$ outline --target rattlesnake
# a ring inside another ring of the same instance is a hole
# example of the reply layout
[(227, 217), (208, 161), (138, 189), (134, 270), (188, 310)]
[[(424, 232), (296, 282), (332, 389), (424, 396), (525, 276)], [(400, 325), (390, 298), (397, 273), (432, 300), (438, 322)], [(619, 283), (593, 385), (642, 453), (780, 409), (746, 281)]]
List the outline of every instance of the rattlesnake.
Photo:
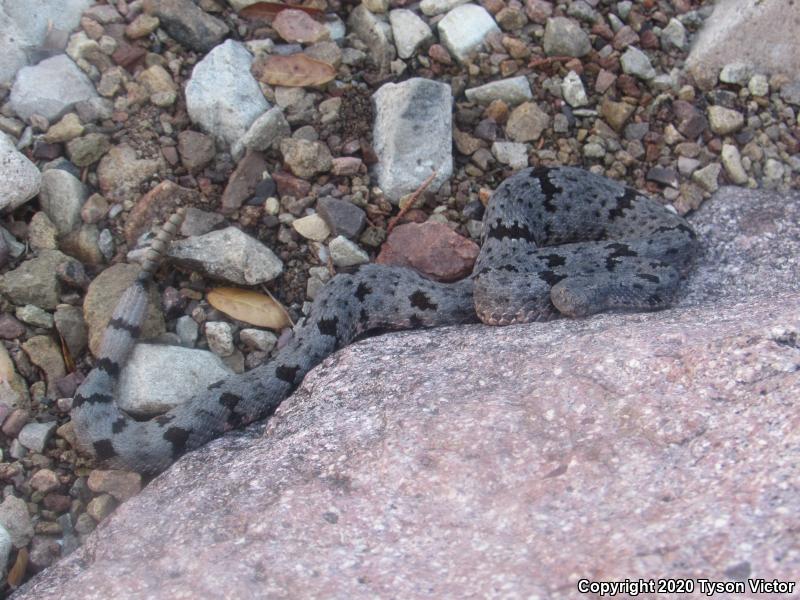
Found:
[(681, 276), (688, 268), (696, 247), (696, 236), (686, 221), (657, 202), (614, 181), (574, 167), (524, 169), (505, 180), (493, 194), (485, 213), (480, 253), (471, 277), (455, 283), (436, 283), (407, 268), (366, 264), (353, 273), (339, 273), (319, 292), (303, 325), (296, 330), (290, 342), (269, 362), (246, 373), (218, 381), (182, 405), (148, 421), (136, 421), (120, 410), (114, 402), (114, 387), (142, 323), (147, 300), (146, 287), (160, 256), (181, 220), (174, 216), (159, 234), (136, 282), (123, 294), (108, 325), (95, 367), (75, 394), (72, 416), (79, 448), (111, 466), (149, 473), (160, 472), (183, 454), (226, 432), (269, 416), (317, 363), (368, 330), (417, 328), (482, 321), (493, 326), (544, 320), (560, 315), (579, 317), (607, 310), (655, 310), (669, 305)]

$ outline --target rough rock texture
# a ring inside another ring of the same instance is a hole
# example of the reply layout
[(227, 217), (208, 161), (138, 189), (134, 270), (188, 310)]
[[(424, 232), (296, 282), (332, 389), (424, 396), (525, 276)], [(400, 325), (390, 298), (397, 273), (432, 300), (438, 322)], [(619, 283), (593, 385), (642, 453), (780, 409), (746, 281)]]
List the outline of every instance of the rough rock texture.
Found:
[(17, 70), (29, 62), (28, 52), (35, 56), (35, 51), (46, 40), (53, 41), (62, 36), (66, 39), (66, 33), (78, 25), (82, 12), (92, 4), (92, 0), (27, 0), (23, 2), (4, 1), (0, 3), (0, 84), (11, 84)]
[(356, 344), (326, 360), (278, 410), (262, 438), (256, 429), (224, 438), (184, 458), (106, 521), (82, 548), (29, 583), (14, 600), (40, 598), (247, 597), (373, 597), (494, 597), (585, 598), (576, 590), (577, 579), (616, 580), (657, 577), (701, 577), (722, 581), (752, 577), (793, 581), (800, 569), (796, 532), (800, 526), (800, 484), (795, 472), (799, 455), (800, 333), (800, 198), (724, 189), (693, 220), (707, 248), (678, 308), (653, 314), (609, 315), (504, 328), (473, 326), (383, 336)]
[(511, 78), (490, 82), (474, 88), (466, 89), (465, 94), (469, 101), (484, 105), (488, 105), (493, 101), (499, 99), (511, 105), (515, 105), (528, 100), (532, 100), (533, 96), (529, 82), (525, 76), (518, 76)]
[(466, 61), (472, 53), (482, 46), (487, 35), (500, 31), (491, 15), (483, 7), (472, 4), (465, 4), (454, 8), (438, 22), (438, 31), (442, 43), (458, 61)]
[[(119, 405), (130, 414), (151, 416), (163, 413), (183, 402), (194, 394), (205, 389), (209, 385), (228, 376), (232, 373), (217, 356), (208, 351), (172, 346), (153, 344), (139, 344), (135, 348), (121, 375), (119, 386)], [(174, 385), (163, 386), (166, 380), (174, 380)]]
[(203, 10), (190, 0), (146, 0), (145, 7), (150, 13), (158, 17), (161, 24), (171, 36), (184, 45), (199, 52), (207, 52), (216, 46), (229, 30), (223, 21), (212, 16)]
[(374, 126), (374, 148), (379, 160), (376, 169), (378, 183), (387, 198), (397, 203), (404, 194), (413, 192), (435, 171), (436, 175), (428, 189), (435, 192), (450, 177), (453, 168), (452, 151), (452, 93), (449, 85), (420, 78), (413, 78), (399, 84), (386, 83), (373, 96), (376, 114)]
[(193, 69), (191, 78), (186, 86), (186, 103), (190, 118), (207, 132), (231, 145), (241, 138), (248, 130), (251, 124), (270, 107), (263, 95), (256, 80), (249, 74), (253, 57), (240, 42), (228, 40), (211, 50)]
[(759, 72), (784, 73), (795, 79), (800, 78), (800, 45), (796, 44), (797, 31), (800, 26), (800, 13), (795, 0), (771, 0), (767, 2), (756, 0), (719, 0), (711, 17), (706, 20), (687, 59), (687, 65), (690, 71), (699, 68), (718, 69), (729, 63), (748, 63)]
[(97, 96), (94, 86), (90, 80), (67, 55), (58, 55), (41, 61), (37, 65), (20, 69), (11, 90), (10, 99), (11, 108), (23, 119), (28, 120), (36, 113), (52, 122), (61, 117), (77, 103)]
[(444, 224), (429, 222), (420, 223), (409, 223), (398, 226), (389, 235), (375, 261), (380, 264), (410, 267), (437, 281), (454, 281), (462, 278), (471, 273), (480, 249), (475, 242), (457, 234)]
[(389, 73), (391, 61), (396, 57), (396, 50), (392, 40), (391, 27), (367, 9), (366, 5), (360, 4), (352, 10), (348, 19), (348, 29), (366, 44), (369, 50), (369, 60), (383, 73)]
[(271, 250), (259, 241), (236, 228), (232, 226), (221, 230), (211, 232), (204, 235), (177, 241), (170, 246), (168, 254), (177, 264), (206, 273), (211, 276), (242, 285), (255, 285), (272, 280), (280, 274), (283, 268), (283, 263)]
[(0, 131), (0, 210), (12, 210), (33, 198), (39, 191), (41, 183), (41, 174), (36, 165), (23, 154), (16, 150), (13, 140)]

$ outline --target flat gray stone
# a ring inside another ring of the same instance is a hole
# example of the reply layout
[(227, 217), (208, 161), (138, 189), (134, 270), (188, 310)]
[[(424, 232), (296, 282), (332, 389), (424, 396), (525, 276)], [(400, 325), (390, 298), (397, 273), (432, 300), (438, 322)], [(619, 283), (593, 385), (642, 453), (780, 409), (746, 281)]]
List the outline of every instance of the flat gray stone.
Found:
[(28, 0), (24, 2), (4, 2), (0, 4), (0, 84), (10, 84), (19, 68), (28, 64), (29, 56), (36, 56), (46, 39), (53, 41), (60, 39), (66, 40), (67, 33), (78, 25), (82, 14), (93, 2), (93, 0)]
[(236, 349), (234, 344), (232, 327), (229, 323), (222, 321), (207, 321), (204, 328), (209, 348), (216, 356), (224, 358), (232, 355)]
[(501, 31), (492, 17), (482, 6), (471, 4), (463, 4), (452, 9), (437, 23), (438, 31), (441, 42), (457, 60), (463, 62), (467, 60), (471, 54), (481, 47), (486, 36), (490, 33)]
[(355, 243), (340, 235), (333, 239), (329, 244), (329, 249), (332, 261), (337, 268), (349, 267), (361, 264), (365, 264), (369, 262), (369, 255)]
[(18, 151), (12, 139), (0, 131), (0, 210), (12, 210), (27, 202), (39, 193), (41, 182), (41, 174), (37, 167), (25, 155)]
[(389, 12), (389, 20), (392, 28), (394, 40), (398, 55), (402, 59), (411, 58), (417, 49), (433, 40), (433, 34), (428, 24), (424, 21), (415, 13), (407, 9), (396, 9)]
[(221, 20), (209, 14), (190, 0), (149, 0), (147, 4), (150, 12), (159, 18), (160, 24), (173, 38), (186, 47), (199, 52), (207, 52), (216, 46), (229, 32), (228, 26)]
[(414, 191), (435, 171), (435, 176), (428, 189), (435, 192), (451, 176), (453, 167), (452, 152), (452, 93), (449, 85), (421, 78), (413, 78), (399, 84), (386, 83), (372, 96), (375, 107), (374, 140), (373, 145), (379, 161), (375, 168), (378, 184), (388, 199), (396, 203), (403, 195)]
[(642, 51), (630, 45), (619, 59), (624, 72), (646, 81), (651, 80), (656, 77), (656, 72), (651, 63), (647, 55)]
[(800, 79), (800, 47), (797, 43), (797, 6), (795, 0), (771, 0), (767, 2), (756, 0), (720, 0), (715, 4), (713, 14), (704, 22), (687, 59), (687, 67), (691, 73), (699, 69), (720, 69), (727, 63), (740, 62), (751, 64), (757, 72), (770, 74), (783, 73), (794, 79)]
[(661, 38), (662, 46), (667, 50), (673, 47), (681, 50), (685, 50), (687, 42), (687, 33), (683, 24), (677, 19), (673, 17), (669, 21), (666, 27), (664, 27), (661, 33)]
[(56, 270), (60, 264), (70, 261), (69, 257), (57, 250), (40, 250), (37, 256), (24, 261), (15, 269), (0, 276), (0, 291), (14, 304), (20, 306), (28, 304), (32, 304), (44, 309), (55, 309), (59, 302), (60, 284), (56, 275)]
[(271, 147), (276, 147), (280, 145), (281, 140), (291, 135), (291, 128), (280, 107), (275, 106), (266, 111), (253, 122), (245, 134), (241, 139), (241, 143), (250, 150), (262, 152), (267, 150)]
[[(229, 377), (232, 373), (216, 355), (209, 351), (192, 349), (179, 346), (172, 346), (153, 344), (137, 344), (129, 360), (121, 374), (118, 390), (118, 404), (124, 410), (134, 415), (148, 417), (161, 414), (185, 402), (195, 394), (206, 389), (211, 384), (221, 379)], [(168, 386), (163, 385), (165, 381), (171, 382)]]
[(53, 122), (70, 110), (76, 103), (98, 97), (91, 81), (67, 55), (58, 55), (42, 61), (34, 66), (24, 67), (19, 70), (10, 94), (10, 104), (15, 113), (28, 122), (33, 114), (38, 114)]
[(708, 107), (707, 112), (710, 128), (716, 133), (723, 135), (729, 134), (739, 130), (744, 124), (744, 116), (741, 112), (721, 106), (712, 105)]
[(566, 56), (581, 57), (589, 53), (591, 49), (591, 43), (588, 35), (575, 20), (565, 17), (553, 17), (547, 19), (543, 40), (543, 45), (545, 52), (548, 56)]
[(56, 227), (59, 233), (63, 234), (71, 231), (81, 224), (81, 210), (88, 194), (87, 190), (81, 181), (63, 169), (49, 169), (42, 174), (42, 181), (39, 199), (42, 209)]
[(743, 86), (747, 85), (754, 72), (751, 64), (740, 62), (733, 62), (725, 65), (722, 68), (719, 75), (719, 80), (725, 83), (728, 83)]
[(788, 103), (796, 106), (800, 106), (800, 79), (783, 85), (780, 90), (780, 95), (783, 100)]
[(318, 214), (325, 222), (335, 236), (341, 235), (351, 239), (355, 238), (362, 232), (366, 225), (366, 215), (363, 209), (348, 201), (330, 197), (323, 197), (318, 200), (316, 207)]
[(236, 228), (231, 226), (221, 230), (215, 231), (199, 236), (173, 242), (170, 247), (167, 255), (177, 263), (193, 270), (199, 270), (213, 277), (243, 285), (255, 285), (272, 280), (282, 272), (283, 263), (271, 250), (255, 239)]
[(13, 542), (10, 534), (3, 525), (0, 525), (0, 566), (0, 575), (4, 575), (6, 571), (5, 567), (8, 563), (13, 547)]
[(240, 42), (228, 40), (207, 54), (194, 68), (190, 79), (186, 86), (186, 97), (187, 109), (191, 120), (208, 133), (213, 135), (231, 146), (244, 135), (255, 120), (270, 108), (257, 82), (250, 72), (253, 57)]
[(28, 64), (28, 60), (22, 46), (18, 41), (18, 37), (20, 33), (14, 23), (10, 21), (4, 11), (4, 7), (0, 5), (0, 84), (7, 85), (11, 84), (17, 71), (22, 67)]
[(395, 59), (396, 51), (392, 38), (391, 26), (376, 15), (369, 11), (364, 4), (360, 4), (352, 10), (348, 19), (348, 27), (368, 48), (368, 60), (377, 67), (381, 73), (389, 73), (391, 62)]
[(18, 549), (27, 546), (33, 537), (34, 533), (32, 521), (29, 515), (26, 502), (22, 499), (12, 495), (8, 495), (0, 505), (0, 524), (6, 531), (11, 540), (14, 547)]
[(508, 166), (515, 170), (523, 169), (528, 166), (528, 147), (526, 144), (507, 141), (495, 141), (491, 149), (492, 153), (499, 162)]
[(565, 101), (572, 107), (580, 107), (589, 104), (588, 98), (580, 76), (574, 71), (570, 71), (564, 78), (561, 87), (562, 93)]
[(466, 4), (470, 0), (423, 0), (420, 4), (420, 10), (427, 16), (434, 16), (440, 14), (445, 13), (459, 5)]
[(44, 452), (45, 447), (55, 430), (57, 423), (53, 421), (47, 423), (31, 422), (25, 425), (18, 435), (17, 438), (22, 445), (34, 452), (40, 453)]
[(466, 89), (465, 94), (468, 100), (483, 105), (487, 105), (496, 100), (502, 100), (512, 106), (533, 99), (530, 83), (525, 76), (519, 76), (486, 83), (477, 87)]

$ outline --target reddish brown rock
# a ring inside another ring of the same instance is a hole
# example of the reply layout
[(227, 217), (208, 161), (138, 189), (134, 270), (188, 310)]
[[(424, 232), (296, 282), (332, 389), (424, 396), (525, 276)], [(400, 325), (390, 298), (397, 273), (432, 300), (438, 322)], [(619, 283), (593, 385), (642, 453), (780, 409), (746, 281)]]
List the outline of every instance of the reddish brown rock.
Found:
[(8, 438), (14, 438), (28, 422), (30, 418), (29, 411), (19, 408), (12, 411), (4, 420), (2, 426), (2, 431)]
[(87, 483), (88, 487), (95, 493), (99, 493), (103, 492), (108, 493), (118, 500), (124, 501), (135, 495), (141, 490), (142, 484), (142, 477), (137, 473), (118, 470), (105, 470), (95, 469), (90, 474)]
[(214, 158), (216, 150), (214, 141), (212, 137), (197, 131), (185, 130), (178, 134), (178, 150), (182, 164), (185, 168), (191, 172), (195, 172), (206, 165)]
[(257, 152), (248, 151), (234, 170), (222, 195), (221, 208), (223, 214), (229, 214), (241, 207), (244, 202), (253, 195), (267, 168), (267, 164), (262, 154)]
[(432, 44), (428, 50), (429, 57), (442, 64), (449, 65), (453, 63), (452, 58), (450, 54), (445, 47), (439, 44)]
[(125, 143), (111, 148), (100, 161), (97, 167), (98, 184), (103, 195), (115, 201), (135, 200), (139, 196), (141, 186), (150, 178), (156, 176), (163, 167), (163, 161), (160, 155), (153, 159), (140, 158), (135, 149)]
[(526, 0), (525, 5), (526, 14), (530, 20), (536, 23), (543, 24), (546, 22), (548, 17), (552, 16), (553, 12), (553, 3), (546, 0)]
[(356, 175), (362, 170), (363, 164), (362, 160), (357, 157), (338, 157), (333, 159), (332, 164), (331, 173), (336, 176), (345, 176)]
[(291, 196), (297, 198), (302, 198), (308, 195), (311, 189), (311, 184), (307, 181), (303, 180), (283, 171), (278, 171), (271, 174), (276, 185), (278, 193), (281, 197), (286, 196)]
[(612, 44), (615, 49), (622, 50), (631, 45), (636, 45), (639, 41), (639, 36), (630, 26), (626, 25), (617, 31), (614, 36)]
[(43, 504), (46, 509), (59, 513), (65, 512), (70, 509), (71, 502), (71, 498), (67, 495), (53, 493), (49, 493), (43, 499)]
[(705, 115), (696, 107), (691, 103), (681, 100), (674, 100), (672, 104), (672, 109), (675, 115), (677, 122), (677, 128), (679, 132), (691, 140), (695, 139), (708, 128), (708, 121)]
[(611, 87), (614, 83), (616, 79), (616, 75), (609, 71), (603, 69), (598, 73), (595, 84), (595, 89), (598, 93), (602, 94)]
[(441, 281), (452, 281), (462, 278), (470, 273), (479, 250), (477, 244), (457, 234), (445, 225), (438, 223), (427, 222), (425, 223), (410, 223), (396, 227), (390, 234), (375, 262), (382, 264), (411, 267), (432, 278)]
[(25, 326), (10, 314), (2, 313), (0, 316), (0, 338), (5, 339), (14, 339), (24, 334), (26, 330)]
[(129, 245), (134, 245), (138, 237), (155, 225), (161, 225), (178, 207), (194, 205), (200, 201), (200, 194), (195, 190), (181, 187), (168, 180), (164, 180), (149, 192), (142, 196), (131, 211), (125, 226), (125, 234)]
[(321, 24), (314, 20), (314, 18), (301, 10), (287, 9), (279, 12), (273, 20), (272, 26), (284, 40), (290, 42), (313, 43), (328, 38), (328, 30)]

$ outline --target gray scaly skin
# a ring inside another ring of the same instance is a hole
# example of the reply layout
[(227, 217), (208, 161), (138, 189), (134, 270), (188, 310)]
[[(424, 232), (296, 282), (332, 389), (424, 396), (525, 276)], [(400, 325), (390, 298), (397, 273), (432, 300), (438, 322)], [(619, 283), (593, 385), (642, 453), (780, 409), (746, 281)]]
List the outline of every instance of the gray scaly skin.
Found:
[(576, 318), (607, 310), (654, 310), (668, 306), (676, 290), (679, 277), (688, 267), (696, 246), (695, 235), (684, 220), (656, 202), (613, 181), (573, 167), (526, 169), (505, 180), (494, 193), (485, 215), (481, 251), (471, 277), (452, 284), (435, 283), (406, 268), (367, 264), (351, 274), (338, 274), (319, 293), (303, 326), (272, 361), (248, 372), (215, 383), (183, 405), (149, 421), (135, 421), (117, 408), (112, 395), (120, 371), (134, 343), (144, 316), (147, 282), (164, 247), (181, 218), (175, 216), (160, 234), (138, 280), (121, 298), (106, 332), (97, 363), (76, 394), (72, 416), (80, 448), (110, 466), (148, 473), (161, 472), (179, 456), (230, 430), (268, 417), (300, 382), (308, 371), (329, 355), (369, 330), (405, 329), (477, 322), (498, 325), (549, 319), (562, 314)]

